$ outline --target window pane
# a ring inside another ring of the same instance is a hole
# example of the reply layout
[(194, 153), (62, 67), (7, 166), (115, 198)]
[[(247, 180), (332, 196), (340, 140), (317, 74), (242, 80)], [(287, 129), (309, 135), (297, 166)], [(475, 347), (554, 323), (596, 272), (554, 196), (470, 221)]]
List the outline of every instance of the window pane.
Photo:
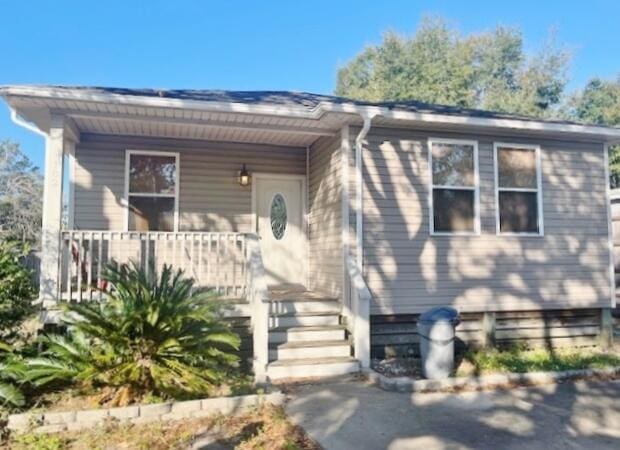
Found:
[(432, 159), (433, 185), (458, 186), (474, 186), (474, 147), (470, 145), (434, 143), (432, 147)]
[(498, 178), (500, 187), (530, 188), (537, 189), (536, 168), (536, 155), (535, 150), (529, 149), (498, 148)]
[(272, 201), (271, 207), (270, 218), (271, 226), (273, 235), (276, 240), (281, 240), (284, 235), (286, 229), (287, 223), (287, 213), (286, 204), (284, 199), (282, 195), (278, 193), (274, 197)]
[(132, 154), (130, 157), (130, 168), (129, 170), (130, 184), (129, 188), (131, 193), (153, 193), (174, 194), (175, 186), (175, 157), (151, 155)]
[(433, 207), (434, 231), (441, 232), (465, 231), (474, 232), (474, 192), (467, 190), (435, 189), (433, 192)]
[(174, 198), (157, 198), (149, 197), (129, 196), (129, 231), (174, 231)]
[(500, 228), (500, 232), (521, 232), (538, 233), (538, 215), (537, 194), (529, 192), (499, 192)]

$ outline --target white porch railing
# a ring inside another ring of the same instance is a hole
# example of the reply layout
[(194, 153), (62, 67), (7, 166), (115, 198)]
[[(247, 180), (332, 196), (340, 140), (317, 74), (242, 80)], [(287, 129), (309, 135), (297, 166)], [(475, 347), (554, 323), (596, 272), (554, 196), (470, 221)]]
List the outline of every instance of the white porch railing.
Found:
[(350, 327), (353, 335), (354, 353), (362, 368), (370, 368), (370, 303), (372, 296), (360, 271), (352, 255), (347, 253), (346, 258), (346, 264), (350, 286), (349, 292), (350, 298), (349, 306), (351, 311), (350, 319), (352, 323)]
[(60, 264), (59, 279), (60, 301), (86, 301), (102, 298), (103, 292), (107, 287), (102, 275), (103, 268), (107, 263), (114, 262), (122, 264), (132, 261), (148, 271), (150, 260), (159, 271), (164, 264), (172, 265), (174, 269), (183, 269), (187, 276), (195, 278), (197, 287), (212, 288), (227, 298), (246, 298), (246, 233), (174, 232), (77, 231), (61, 231)]

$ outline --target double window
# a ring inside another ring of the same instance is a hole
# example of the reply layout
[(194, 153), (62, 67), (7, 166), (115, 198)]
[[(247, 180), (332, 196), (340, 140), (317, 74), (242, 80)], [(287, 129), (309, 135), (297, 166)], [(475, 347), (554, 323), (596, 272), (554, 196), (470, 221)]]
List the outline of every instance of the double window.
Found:
[(176, 231), (178, 227), (178, 180), (179, 158), (177, 153), (133, 151), (126, 151), (126, 197), (127, 213), (126, 222), (128, 231)]
[(497, 232), (503, 234), (543, 235), (541, 187), (540, 148), (536, 146), (530, 146), (519, 144), (512, 144), (496, 143), (494, 147), (496, 172), (495, 178), (496, 190), (496, 224)]
[(431, 234), (478, 234), (480, 229), (479, 216), (479, 206), (478, 147), (476, 141), (463, 141), (439, 139), (430, 139), (429, 144), (429, 164), (431, 168), (429, 205), (430, 209), (430, 228)]
[[(449, 234), (480, 234), (479, 194), (478, 146), (476, 141), (469, 141), (438, 139), (429, 139), (430, 190), (429, 201), (430, 232), (434, 235)], [(496, 202), (496, 234), (543, 235), (540, 154), (540, 147), (521, 144), (494, 143), (494, 150)]]

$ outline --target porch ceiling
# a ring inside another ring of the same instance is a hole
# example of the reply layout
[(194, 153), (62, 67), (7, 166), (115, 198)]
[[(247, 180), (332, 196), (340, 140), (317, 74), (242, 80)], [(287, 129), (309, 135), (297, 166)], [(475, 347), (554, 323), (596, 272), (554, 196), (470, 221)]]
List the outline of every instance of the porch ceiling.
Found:
[(298, 118), (241, 112), (221, 112), (176, 108), (144, 107), (96, 102), (73, 101), (52, 98), (12, 97), (10, 103), (20, 114), (43, 130), (48, 130), (53, 114), (67, 116), (81, 133), (88, 133), (204, 140), (227, 142), (255, 143), (288, 146), (309, 146), (322, 136), (333, 136), (343, 125), (352, 121), (352, 114), (336, 113), (325, 114), (319, 119)]

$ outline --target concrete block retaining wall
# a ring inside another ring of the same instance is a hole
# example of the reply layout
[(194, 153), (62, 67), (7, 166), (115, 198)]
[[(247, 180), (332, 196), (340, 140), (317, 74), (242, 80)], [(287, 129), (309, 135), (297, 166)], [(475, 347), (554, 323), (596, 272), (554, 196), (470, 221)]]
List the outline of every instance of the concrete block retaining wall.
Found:
[(226, 415), (240, 414), (250, 407), (257, 406), (263, 403), (282, 404), (286, 398), (280, 391), (263, 395), (250, 395), (234, 397), (224, 397), (155, 404), (135, 405), (124, 407), (88, 410), (59, 412), (49, 412), (14, 414), (9, 416), (7, 428), (15, 432), (33, 431), (38, 432), (55, 432), (84, 429), (110, 421), (121, 423), (143, 424), (159, 420), (175, 420), (205, 417), (221, 414)]

